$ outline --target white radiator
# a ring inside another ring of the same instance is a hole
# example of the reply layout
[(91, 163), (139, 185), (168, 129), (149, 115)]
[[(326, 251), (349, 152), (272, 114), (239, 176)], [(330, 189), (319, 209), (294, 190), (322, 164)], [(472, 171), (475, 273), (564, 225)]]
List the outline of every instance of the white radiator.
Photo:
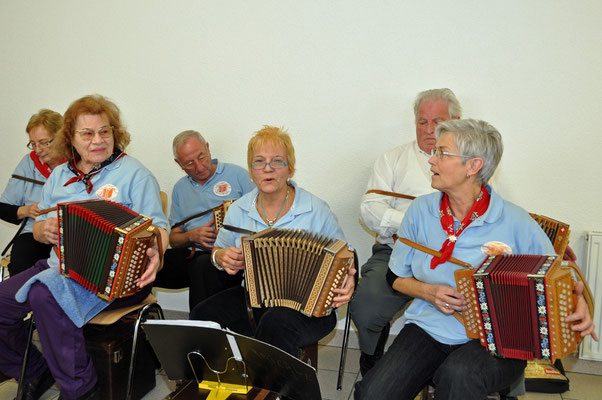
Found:
[[(602, 338), (602, 250), (602, 232), (590, 232), (586, 235), (587, 251), (587, 255), (585, 274), (590, 287), (593, 293), (595, 313), (592, 317), (596, 326), (597, 337)], [(580, 346), (579, 356), (583, 359), (602, 361), (602, 342), (595, 342), (588, 336), (583, 341)]]

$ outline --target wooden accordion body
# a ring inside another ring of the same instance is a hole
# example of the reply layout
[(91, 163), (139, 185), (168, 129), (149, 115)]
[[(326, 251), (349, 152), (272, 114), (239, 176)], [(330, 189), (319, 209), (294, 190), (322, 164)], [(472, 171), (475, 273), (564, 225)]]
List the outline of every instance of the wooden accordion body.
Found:
[(353, 263), (354, 254), (346, 242), (314, 234), (301, 230), (277, 229), (270, 228), (256, 234), (242, 238), (242, 247), (245, 264), (245, 279), (251, 307), (286, 307), (299, 311), (305, 315), (319, 317), (329, 315), (332, 310), (333, 289), (342, 287), (347, 277), (347, 271)]
[(568, 224), (558, 221), (548, 217), (532, 213), (530, 215), (540, 226), (550, 240), (557, 255), (562, 259), (569, 241), (570, 231)]
[(500, 255), (487, 257), (477, 269), (461, 269), (456, 271), (456, 281), (458, 289), (466, 298), (469, 307), (462, 313), (468, 338), (479, 338), (483, 346), (493, 355), (508, 358), (528, 360), (541, 359), (553, 361), (575, 352), (581, 339), (579, 332), (573, 332), (570, 327), (563, 319), (575, 310), (577, 300), (573, 292), (574, 283), (570, 268), (562, 265), (560, 258), (556, 256), (522, 255)]
[(224, 200), (222, 204), (212, 209), (213, 211), (214, 221), (214, 225), (217, 232), (218, 230), (222, 228), (224, 219), (226, 214), (229, 207), (234, 201), (235, 200)]
[(152, 242), (153, 234), (152, 219), (137, 213), (120, 204), (103, 200), (89, 200), (80, 202), (61, 203), (57, 205), (59, 237), (58, 253), (61, 274), (74, 280), (88, 290), (108, 301), (131, 295), (141, 289), (136, 286), (136, 281), (145, 271), (148, 258), (146, 251)]

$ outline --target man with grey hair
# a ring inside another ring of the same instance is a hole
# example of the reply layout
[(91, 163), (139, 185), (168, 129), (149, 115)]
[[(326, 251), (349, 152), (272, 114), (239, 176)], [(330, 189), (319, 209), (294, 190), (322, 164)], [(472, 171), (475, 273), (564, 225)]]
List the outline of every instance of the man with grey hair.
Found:
[[(361, 352), (360, 369), (363, 375), (382, 357), (390, 326), (390, 322), (396, 313), (403, 309), (411, 297), (393, 291), (386, 281), (389, 260), (395, 240), (394, 237), (410, 204), (411, 200), (380, 193), (367, 193), (362, 198), (360, 208), (361, 220), (364, 225), (377, 234), (377, 241), (372, 250), (372, 255), (361, 268), (361, 277), (353, 299), (350, 304), (352, 318), (358, 331)], [(426, 90), (418, 94), (414, 103), (414, 109), (416, 129), (416, 140), (396, 147), (380, 156), (375, 163), (373, 172), (368, 182), (367, 191), (376, 190), (412, 196), (418, 196), (434, 192), (431, 186), (431, 175), (428, 160), (436, 144), (435, 129), (439, 122), (461, 118), (461, 105), (450, 88)]]
[[(189, 305), (190, 309), (206, 298), (224, 289), (240, 284), (241, 276), (230, 276), (226, 272), (217, 270), (211, 263), (210, 256), (214, 241), (217, 235), (212, 212), (197, 216), (204, 212), (222, 204), (224, 200), (235, 200), (255, 188), (247, 171), (236, 165), (220, 162), (216, 159), (212, 159), (208, 144), (199, 132), (190, 130), (179, 133), (173, 140), (174, 160), (187, 175), (177, 181), (172, 192), (172, 199), (169, 221), (172, 228), (169, 237), (171, 249), (166, 250), (164, 267), (157, 275), (154, 286), (172, 289), (189, 288)], [(188, 221), (191, 216), (196, 216)]]

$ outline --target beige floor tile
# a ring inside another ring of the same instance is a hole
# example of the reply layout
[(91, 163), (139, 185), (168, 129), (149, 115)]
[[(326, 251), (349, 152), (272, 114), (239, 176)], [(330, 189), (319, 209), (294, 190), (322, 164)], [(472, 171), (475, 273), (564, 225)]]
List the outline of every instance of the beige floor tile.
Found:
[(336, 389), (336, 384), (338, 373), (337, 371), (318, 370), (318, 379), (320, 386), (321, 394), (323, 399), (338, 400), (348, 399), (358, 374), (356, 373), (344, 373), (343, 380), (342, 390), (338, 391)]
[(572, 373), (570, 372), (566, 374), (570, 380), (570, 390), (562, 394), (562, 399), (587, 400), (598, 400), (602, 398), (602, 377), (595, 375)]
[[(14, 399), (16, 396), (18, 388), (17, 382), (13, 379), (0, 383), (0, 399)], [(56, 384), (48, 390), (39, 400), (54, 400), (58, 398), (60, 393), (58, 387)]]
[(581, 373), (585, 374), (602, 375), (602, 361), (583, 360), (579, 359), (577, 355), (572, 355), (564, 358), (562, 360), (563, 365), (566, 371)]
[(562, 400), (562, 396), (559, 394), (538, 393), (532, 392), (528, 392), (524, 395), (522, 396), (518, 396), (519, 400)]
[[(333, 346), (325, 346), (319, 345), (318, 350), (318, 365), (319, 369), (324, 370), (338, 371), (339, 367), (341, 352), (341, 348)], [(359, 361), (360, 351), (355, 349), (348, 349), (347, 351), (344, 372), (355, 373), (359, 372)]]

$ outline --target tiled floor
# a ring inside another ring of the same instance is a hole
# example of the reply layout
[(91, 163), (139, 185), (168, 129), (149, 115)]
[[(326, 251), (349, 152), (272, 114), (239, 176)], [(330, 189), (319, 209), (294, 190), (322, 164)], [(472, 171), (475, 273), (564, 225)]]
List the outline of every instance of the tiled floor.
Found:
[[(333, 345), (339, 341), (340, 332), (326, 338), (319, 347), (318, 366), (318, 379), (323, 399), (352, 399), (352, 389), (355, 382), (359, 377), (359, 350), (349, 347), (341, 391), (336, 391), (336, 385), (340, 355), (340, 346)], [(562, 394), (552, 394), (530, 393), (520, 397), (521, 400), (602, 400), (602, 362), (586, 361), (571, 357), (567, 357), (563, 361), (564, 365), (568, 372), (571, 390)], [(158, 400), (163, 399), (175, 389), (175, 383), (168, 380), (161, 370), (157, 372), (156, 387), (142, 400)], [(13, 379), (0, 384), (0, 400), (11, 400), (16, 395), (17, 385)], [(43, 396), (41, 400), (56, 400), (59, 395), (58, 389), (55, 385)], [(357, 347), (352, 339), (349, 346)]]

